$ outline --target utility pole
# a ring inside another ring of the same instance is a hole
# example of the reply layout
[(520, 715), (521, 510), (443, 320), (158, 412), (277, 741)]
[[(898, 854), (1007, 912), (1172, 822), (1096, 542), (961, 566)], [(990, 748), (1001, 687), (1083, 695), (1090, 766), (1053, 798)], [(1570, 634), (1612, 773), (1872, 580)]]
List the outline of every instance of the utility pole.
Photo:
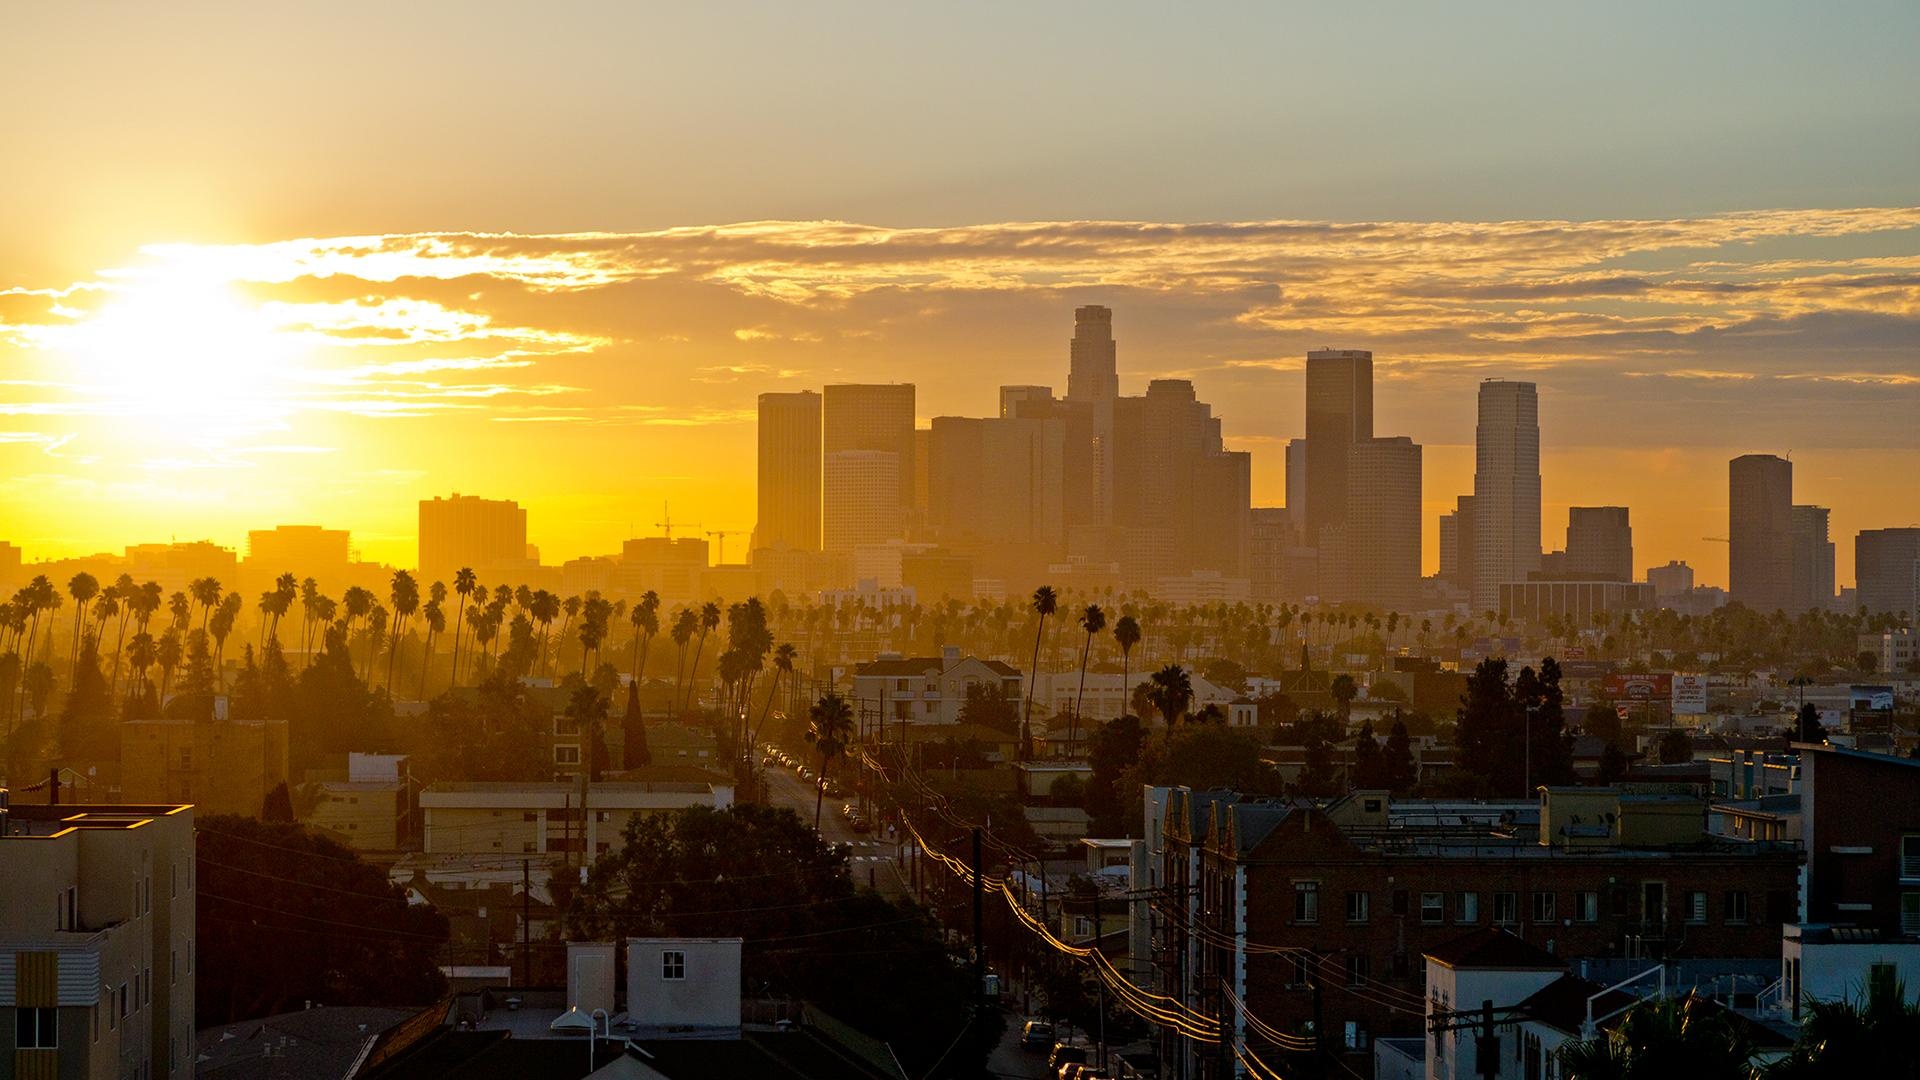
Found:
[[(1097, 980), (1098, 990), (1098, 1021), (1097, 1064), (1099, 1069), (1104, 1071), (1106, 1066), (1106, 1051), (1104, 1031), (1104, 1024), (1106, 1013), (1105, 979), (1101, 978)], [(1097, 952), (1101, 946), (1102, 937), (1101, 906), (1101, 896), (1097, 884), (1092, 898), (1093, 908), (1093, 947)]]
[(1326, 1076), (1326, 1058), (1327, 1052), (1324, 1028), (1324, 1011), (1323, 978), (1316, 963), (1312, 984), (1314, 1017), (1313, 1026), (1315, 1071), (1318, 1076)]
[(984, 1032), (986, 956), (983, 935), (983, 890), (982, 829), (976, 826), (971, 830), (972, 900), (974, 997), (975, 1001), (974, 1018), (976, 1039), (984, 1043)]
[(522, 988), (532, 985), (530, 969), (530, 860), (522, 859), (522, 901), (521, 946)]

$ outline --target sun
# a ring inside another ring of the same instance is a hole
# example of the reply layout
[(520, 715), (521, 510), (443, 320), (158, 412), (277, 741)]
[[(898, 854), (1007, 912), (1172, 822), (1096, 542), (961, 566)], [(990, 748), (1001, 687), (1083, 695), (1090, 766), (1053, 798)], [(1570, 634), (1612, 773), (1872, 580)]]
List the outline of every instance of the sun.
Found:
[(165, 268), (126, 280), (97, 312), (70, 327), (64, 342), (76, 389), (124, 416), (156, 416), (172, 422), (247, 423), (280, 413), (300, 346), (296, 337), (278, 329), (264, 311), (237, 295), (229, 282), (178, 268)]

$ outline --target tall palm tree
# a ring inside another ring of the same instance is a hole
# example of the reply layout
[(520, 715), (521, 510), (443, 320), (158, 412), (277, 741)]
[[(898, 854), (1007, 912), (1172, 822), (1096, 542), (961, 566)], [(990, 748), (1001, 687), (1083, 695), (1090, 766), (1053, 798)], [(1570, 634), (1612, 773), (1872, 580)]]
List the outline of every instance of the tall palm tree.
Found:
[[(431, 599), (424, 607), (422, 613), (427, 629), (425, 649), (417, 693), (419, 700), (425, 700), (425, 693), (435, 637), (444, 631), (445, 625), (444, 611), (440, 599)], [(444, 592), (444, 586), (436, 582), (434, 586)]]
[(1912, 1077), (1915, 1073), (1914, 1047), (1920, 1036), (1920, 1006), (1907, 1001), (1903, 986), (1893, 978), (1870, 978), (1862, 997), (1853, 1000), (1809, 999), (1802, 1006), (1804, 1014), (1795, 1048), (1766, 1074), (1769, 1080), (1819, 1080), (1830, 1077)]
[(77, 660), (83, 626), (88, 616), (86, 609), (88, 605), (100, 591), (99, 583), (92, 574), (83, 571), (73, 575), (68, 584), (68, 591), (75, 603), (74, 620), (70, 649), (69, 670), (73, 670)]
[(561, 610), (564, 615), (560, 632), (560, 637), (563, 642), (575, 618), (581, 612), (583, 605), (582, 596), (567, 596), (561, 603)]
[(1189, 673), (1177, 664), (1168, 664), (1151, 676), (1148, 699), (1163, 718), (1169, 730), (1178, 725), (1192, 704), (1193, 692)]
[(677, 614), (670, 632), (671, 639), (677, 647), (676, 676), (673, 703), (677, 710), (682, 695), (683, 674), (688, 646), (698, 628), (699, 615), (690, 608), (683, 608)]
[(215, 578), (209, 576), (196, 579), (190, 582), (189, 591), (194, 601), (200, 604), (203, 609), (202, 629), (206, 630), (214, 607), (219, 603), (222, 595), (222, 584)]
[[(1558, 1052), (1562, 1073), (1568, 1080), (1659, 1080), (1681, 1076), (1694, 1080), (1749, 1080), (1756, 1075), (1752, 1062), (1753, 1049), (1722, 1008), (1705, 999), (1690, 995), (1683, 998), (1647, 999), (1629, 1009), (1612, 1031), (1564, 1044)], [(1857, 1075), (1892, 1075), (1886, 1073), (1870, 1072)]]
[(755, 726), (746, 742), (746, 751), (751, 755), (751, 747), (756, 744), (777, 693), (782, 674), (792, 678), (797, 651), (791, 642), (783, 642), (773, 651), (774, 674), (760, 720)]
[(1020, 721), (1020, 735), (1021, 743), (1018, 749), (1018, 759), (1025, 760), (1028, 756), (1031, 736), (1030, 721), (1033, 695), (1037, 685), (1039, 653), (1046, 621), (1056, 611), (1058, 599), (1056, 592), (1050, 585), (1041, 585), (1034, 592), (1031, 599), (1031, 608), (1038, 616), (1034, 641), (1032, 662), (1027, 683), (1027, 693)]
[(637, 685), (642, 679), (651, 639), (658, 633), (660, 625), (658, 614), (660, 598), (654, 590), (646, 590), (639, 603), (630, 610), (629, 619), (634, 629), (633, 658), (631, 669), (631, 678)]
[(805, 739), (815, 747), (821, 757), (820, 773), (815, 782), (816, 798), (815, 831), (819, 832), (821, 804), (831, 762), (845, 751), (853, 730), (853, 712), (847, 700), (830, 690), (809, 711), (810, 724)]
[(184, 651), (180, 634), (177, 628), (169, 627), (158, 640), (155, 651), (155, 659), (162, 672), (162, 683), (160, 689), (160, 701), (163, 705), (169, 689), (172, 673), (182, 660)]
[(1132, 649), (1137, 646), (1142, 637), (1140, 626), (1133, 615), (1123, 615), (1117, 622), (1113, 631), (1116, 642), (1123, 652), (1123, 671), (1122, 690), (1123, 694), (1130, 693), (1130, 654)]
[(560, 612), (560, 599), (545, 588), (532, 592), (526, 610), (532, 620), (540, 624), (541, 629), (535, 671), (544, 674), (551, 624)]
[(1106, 623), (1105, 612), (1096, 604), (1089, 604), (1080, 617), (1079, 624), (1086, 634), (1080, 666), (1079, 681), (1073, 714), (1069, 722), (1069, 749), (1074, 746), (1084, 693), (1084, 681), (1092, 642), (1095, 636), (1104, 630)]
[(718, 602), (710, 601), (702, 605), (698, 617), (698, 635), (688, 676), (689, 687), (685, 708), (690, 711), (692, 704), (691, 698), (698, 692), (697, 670), (701, 652), (708, 634), (719, 626), (721, 619), (721, 610)]
[(387, 683), (388, 694), (391, 698), (395, 664), (404, 636), (408, 619), (418, 610), (420, 602), (420, 591), (416, 580), (411, 573), (405, 570), (397, 570), (392, 574), (390, 599), (393, 605), (393, 623), (390, 637), (389, 668)]
[(233, 630), (244, 603), (238, 591), (225, 595), (217, 606), (210, 623), (208, 631), (215, 643), (213, 658), (216, 677), (216, 688), (224, 693), (224, 676), (223, 665), (224, 643)]
[(452, 669), (449, 686), (450, 689), (458, 683), (461, 636), (468, 599), (479, 585), (475, 573), (470, 567), (462, 567), (456, 572), (454, 590), (461, 600), (456, 607), (456, 635), (453, 652)]
[(129, 643), (129, 663), (133, 672), (138, 676), (137, 684), (130, 678), (129, 700), (135, 697), (137, 690), (143, 690), (150, 686), (146, 673), (157, 659), (157, 646), (150, 633), (143, 631), (134, 636)]

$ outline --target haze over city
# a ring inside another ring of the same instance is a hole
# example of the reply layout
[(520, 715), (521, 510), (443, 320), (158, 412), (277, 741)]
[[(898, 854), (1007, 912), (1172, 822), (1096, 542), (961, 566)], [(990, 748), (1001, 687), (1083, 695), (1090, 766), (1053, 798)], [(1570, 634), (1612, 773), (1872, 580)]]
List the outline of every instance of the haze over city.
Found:
[(0, 1080), (695, 1080), (1920, 1080), (1920, 13), (1909, 2), (1299, 3), (642, 4), (611, 0), (335, 0), (327, 4), (0, 4), (0, 900)]

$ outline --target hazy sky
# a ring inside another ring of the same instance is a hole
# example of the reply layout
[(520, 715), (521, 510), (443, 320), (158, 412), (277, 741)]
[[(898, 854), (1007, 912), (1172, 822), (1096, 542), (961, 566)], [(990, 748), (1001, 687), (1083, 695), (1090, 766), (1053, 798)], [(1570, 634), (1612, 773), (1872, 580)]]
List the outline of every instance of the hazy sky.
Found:
[(1190, 375), (1255, 461), (1256, 502), (1282, 501), (1280, 443), (1301, 431), (1300, 354), (1323, 344), (1376, 350), (1380, 431), (1426, 442), (1429, 518), (1470, 485), (1473, 381), (1497, 373), (1541, 382), (1548, 544), (1558, 547), (1567, 504), (1631, 504), (1640, 564), (1682, 556), (1723, 581), (1726, 457), (1745, 451), (1793, 452), (1800, 500), (1831, 504), (1844, 581), (1855, 529), (1920, 520), (1920, 192), (1920, 5), (1410, 5), (1400, 8), (1082, 5), (549, 5), (332, 3), (303, 16), (255, 5), (9, 5), (0, 17), (0, 534), (42, 558), (174, 535), (240, 542), (247, 527), (296, 520), (354, 527), (368, 557), (411, 560), (414, 500), (451, 490), (521, 498), (550, 562), (652, 531), (661, 500), (710, 528), (751, 527), (753, 395), (856, 378), (918, 382), (921, 415), (991, 412), (998, 382), (1064, 382), (1072, 305), (1111, 304), (1129, 393), (1160, 373)]

